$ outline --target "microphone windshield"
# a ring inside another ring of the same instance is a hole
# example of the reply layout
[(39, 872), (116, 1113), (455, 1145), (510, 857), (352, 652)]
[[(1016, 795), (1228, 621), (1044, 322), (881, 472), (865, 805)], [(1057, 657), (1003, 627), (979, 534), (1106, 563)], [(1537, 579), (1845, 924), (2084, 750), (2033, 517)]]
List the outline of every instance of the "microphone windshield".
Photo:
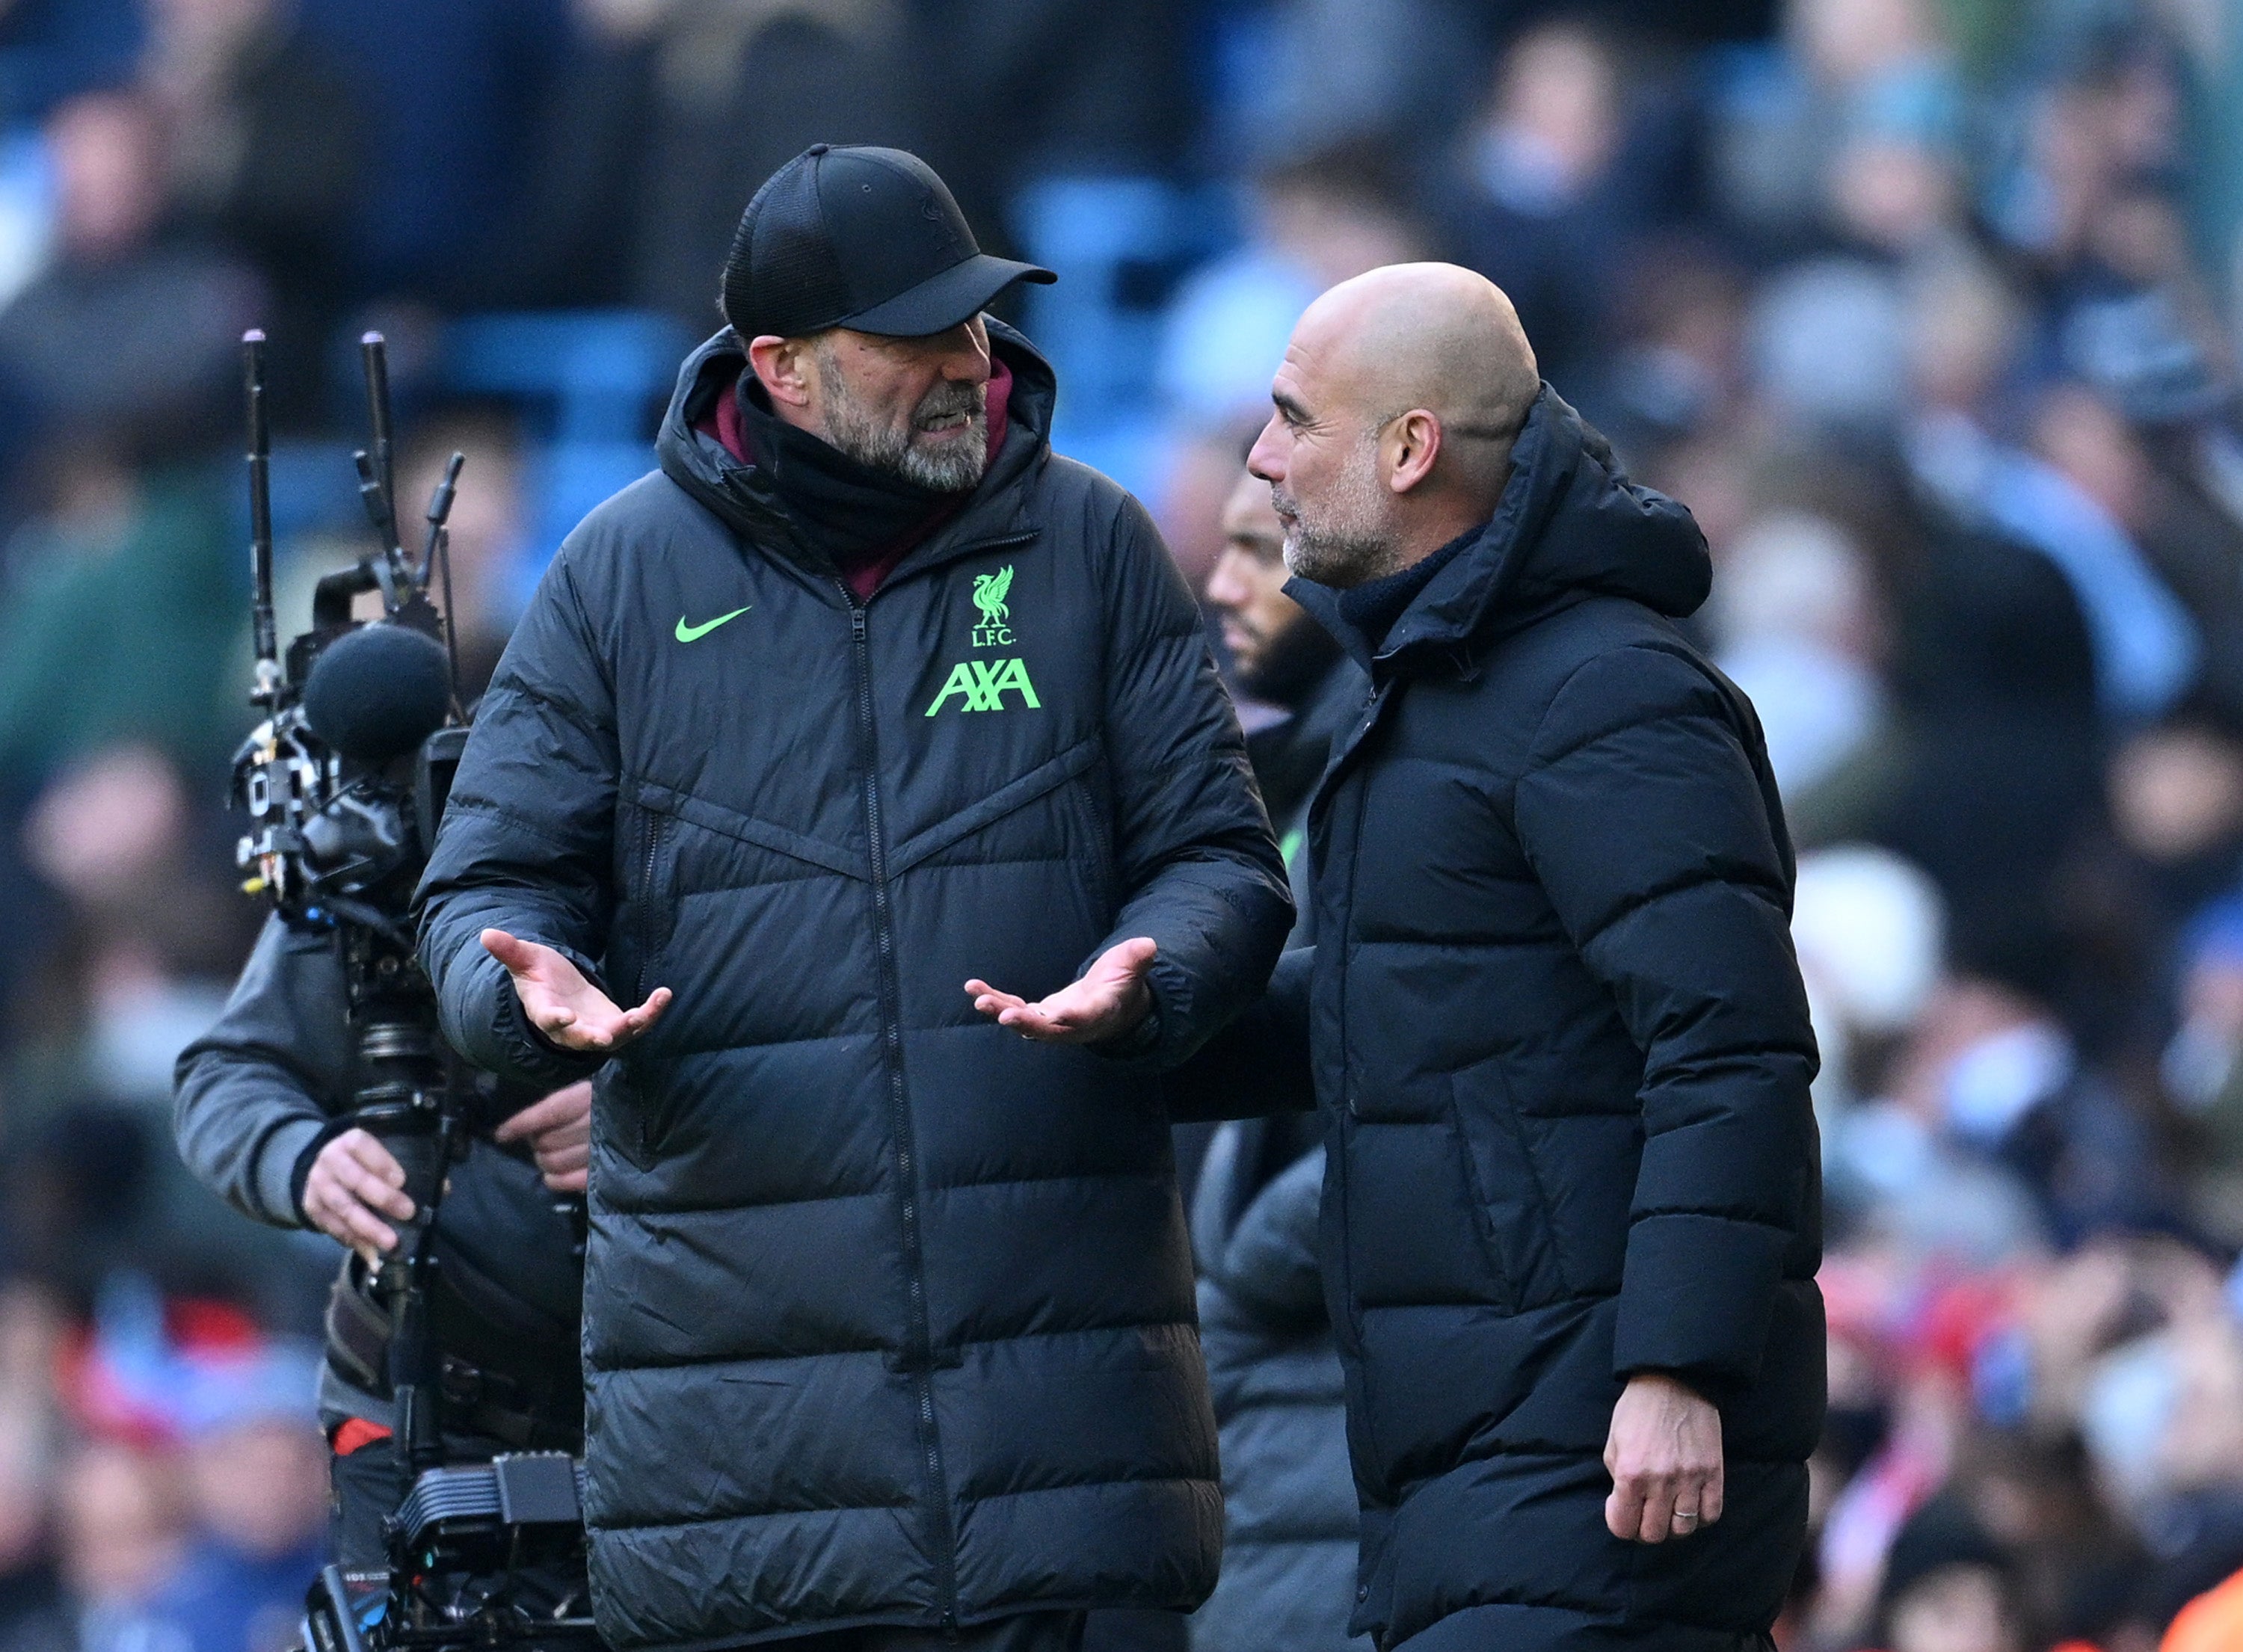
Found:
[(382, 762), (412, 751), (446, 722), (450, 700), (446, 652), (441, 644), (421, 632), (392, 623), (373, 623), (337, 638), (322, 650), (306, 682), (302, 699), (306, 723), (320, 739), (347, 758), (370, 763)]

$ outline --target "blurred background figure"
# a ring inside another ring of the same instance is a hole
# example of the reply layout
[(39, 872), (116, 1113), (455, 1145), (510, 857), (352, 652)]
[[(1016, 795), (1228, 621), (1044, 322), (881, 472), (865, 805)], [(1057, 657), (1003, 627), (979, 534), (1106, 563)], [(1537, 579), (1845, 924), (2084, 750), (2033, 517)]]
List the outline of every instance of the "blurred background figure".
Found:
[[(1316, 1246), (1324, 1169), (1321, 1127), (1310, 1111), (1225, 1123), (1209, 1135), (1188, 1125), (1175, 1131), (1201, 1274), (1199, 1313), (1220, 1434), (1226, 1514), (1224, 1565), (1216, 1594), (1190, 1621), (1192, 1646), (1215, 1652), (1330, 1652), (1368, 1644), (1346, 1634), (1354, 1603), (1357, 1543), (1342, 1373), (1323, 1293)], [(1370, 693), (1370, 679), (1283, 590), (1283, 532), (1265, 483), (1240, 469), (1220, 518), (1223, 547), (1205, 589), (1234, 671), (1252, 762), (1290, 875), (1298, 914), (1288, 946), (1314, 945), (1317, 932), (1304, 849), (1309, 802), (1336, 740), (1348, 729)]]
[[(461, 449), (454, 595), (470, 689), (483, 680), (549, 556), (588, 506), (641, 473), (681, 354), (715, 327), (716, 269), (749, 189), (811, 141), (902, 143), (950, 178), (984, 243), (1061, 272), (1016, 312), (1067, 384), (1055, 441), (1147, 500), (1207, 609), (1278, 828), (1290, 837), (1360, 682), (1292, 609), (1240, 453), (1293, 320), (1323, 287), (1380, 263), (1431, 255), (1471, 263), (1512, 293), (1555, 387), (1613, 437), (1630, 469), (1693, 507), (1718, 561), (1703, 640), (1759, 705), (1802, 863), (1795, 930), (1827, 1062), (1815, 1091), (1829, 1179), (1832, 1423), (1815, 1470), (1816, 1541), (1785, 1628), (1787, 1652), (2153, 1648), (2186, 1603), (2243, 1568), (2243, 9), (2210, 0), (0, 0), (0, 1652), (137, 1639), (138, 1651), (263, 1652), (265, 1582), (302, 1566), (306, 1416), (275, 1401), (291, 1335), (313, 1335), (332, 1246), (239, 1222), (179, 1172), (163, 1138), (162, 1076), (239, 965), (259, 914), (234, 892), (224, 769), (249, 720), (236, 339), (253, 322), (271, 334), (284, 631), (307, 622), (310, 581), (367, 547), (348, 453), (365, 440), (354, 341), (370, 325), (391, 336), (409, 512)], [(1249, 1127), (1219, 1144), (1195, 1212), (1233, 1497), (1233, 1574), (1193, 1635), (1216, 1652), (1349, 1588), (1318, 1312), (1302, 1267), (1313, 1136)], [(244, 1349), (212, 1365), (238, 1409), (90, 1408), (82, 1344), (138, 1323), (149, 1370), (186, 1370), (218, 1313)], [(197, 1463), (239, 1464), (215, 1501)]]

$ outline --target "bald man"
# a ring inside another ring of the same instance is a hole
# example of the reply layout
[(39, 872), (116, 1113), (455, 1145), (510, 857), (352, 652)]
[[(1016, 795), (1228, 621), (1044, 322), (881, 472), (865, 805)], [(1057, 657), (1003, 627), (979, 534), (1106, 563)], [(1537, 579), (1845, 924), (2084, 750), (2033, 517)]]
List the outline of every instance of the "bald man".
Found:
[(1626, 480), (1606, 443), (1544, 384), (1509, 301), (1484, 279), (1449, 265), (1380, 269), (1327, 292), (1302, 319), (1273, 386), (1274, 412), (1249, 461), (1271, 486), (1296, 597), (1371, 676), (1369, 701), (1337, 745), (1309, 816), (1316, 948), (1288, 955), (1270, 997), (1188, 1077), (1227, 1090), (1263, 1083), (1275, 1106), (1305, 1059), (1328, 1124), (1323, 1265), (1348, 1376), (1351, 1450), (1364, 1520), (1356, 1629), (1416, 1652), (1637, 1648), (1716, 1652), (1765, 1646), (1804, 1541), (1808, 1458), (1823, 1410), (1817, 1146), (1808, 1090), (1817, 1061), (1788, 929), (1794, 863), (1755, 711), (1676, 626), (1708, 592), (1705, 543), (1683, 507)]

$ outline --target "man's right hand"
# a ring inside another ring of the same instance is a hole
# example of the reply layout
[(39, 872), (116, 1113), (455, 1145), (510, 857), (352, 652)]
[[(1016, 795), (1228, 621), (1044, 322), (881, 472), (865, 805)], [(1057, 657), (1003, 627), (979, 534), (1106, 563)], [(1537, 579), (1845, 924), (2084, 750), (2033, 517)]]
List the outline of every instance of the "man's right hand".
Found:
[(403, 1191), (405, 1170), (381, 1141), (363, 1129), (354, 1128), (330, 1140), (316, 1156), (306, 1176), (302, 1197), (303, 1212), (309, 1225), (359, 1253), (370, 1266), (398, 1243), (398, 1235), (382, 1219), (407, 1221), (414, 1215), (414, 1203)]
[(529, 1021), (544, 1037), (562, 1049), (589, 1053), (612, 1053), (623, 1048), (644, 1033), (661, 1015), (673, 997), (668, 987), (657, 987), (642, 1005), (629, 1011), (621, 1010), (586, 977), (567, 957), (549, 946), (522, 940), (495, 928), (482, 930), (480, 938), (484, 948), (506, 968)]

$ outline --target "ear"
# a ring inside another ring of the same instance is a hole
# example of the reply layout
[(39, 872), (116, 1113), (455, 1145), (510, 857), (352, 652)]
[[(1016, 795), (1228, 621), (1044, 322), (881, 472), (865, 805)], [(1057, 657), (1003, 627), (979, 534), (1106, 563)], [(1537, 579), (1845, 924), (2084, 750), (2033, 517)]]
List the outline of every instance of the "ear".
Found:
[(750, 366), (773, 403), (806, 408), (812, 396), (808, 340), (760, 334), (747, 346)]
[(1440, 452), (1442, 434), (1438, 417), (1425, 409), (1413, 409), (1392, 421), (1380, 440), (1388, 487), (1397, 494), (1405, 494), (1423, 483), (1431, 472)]

